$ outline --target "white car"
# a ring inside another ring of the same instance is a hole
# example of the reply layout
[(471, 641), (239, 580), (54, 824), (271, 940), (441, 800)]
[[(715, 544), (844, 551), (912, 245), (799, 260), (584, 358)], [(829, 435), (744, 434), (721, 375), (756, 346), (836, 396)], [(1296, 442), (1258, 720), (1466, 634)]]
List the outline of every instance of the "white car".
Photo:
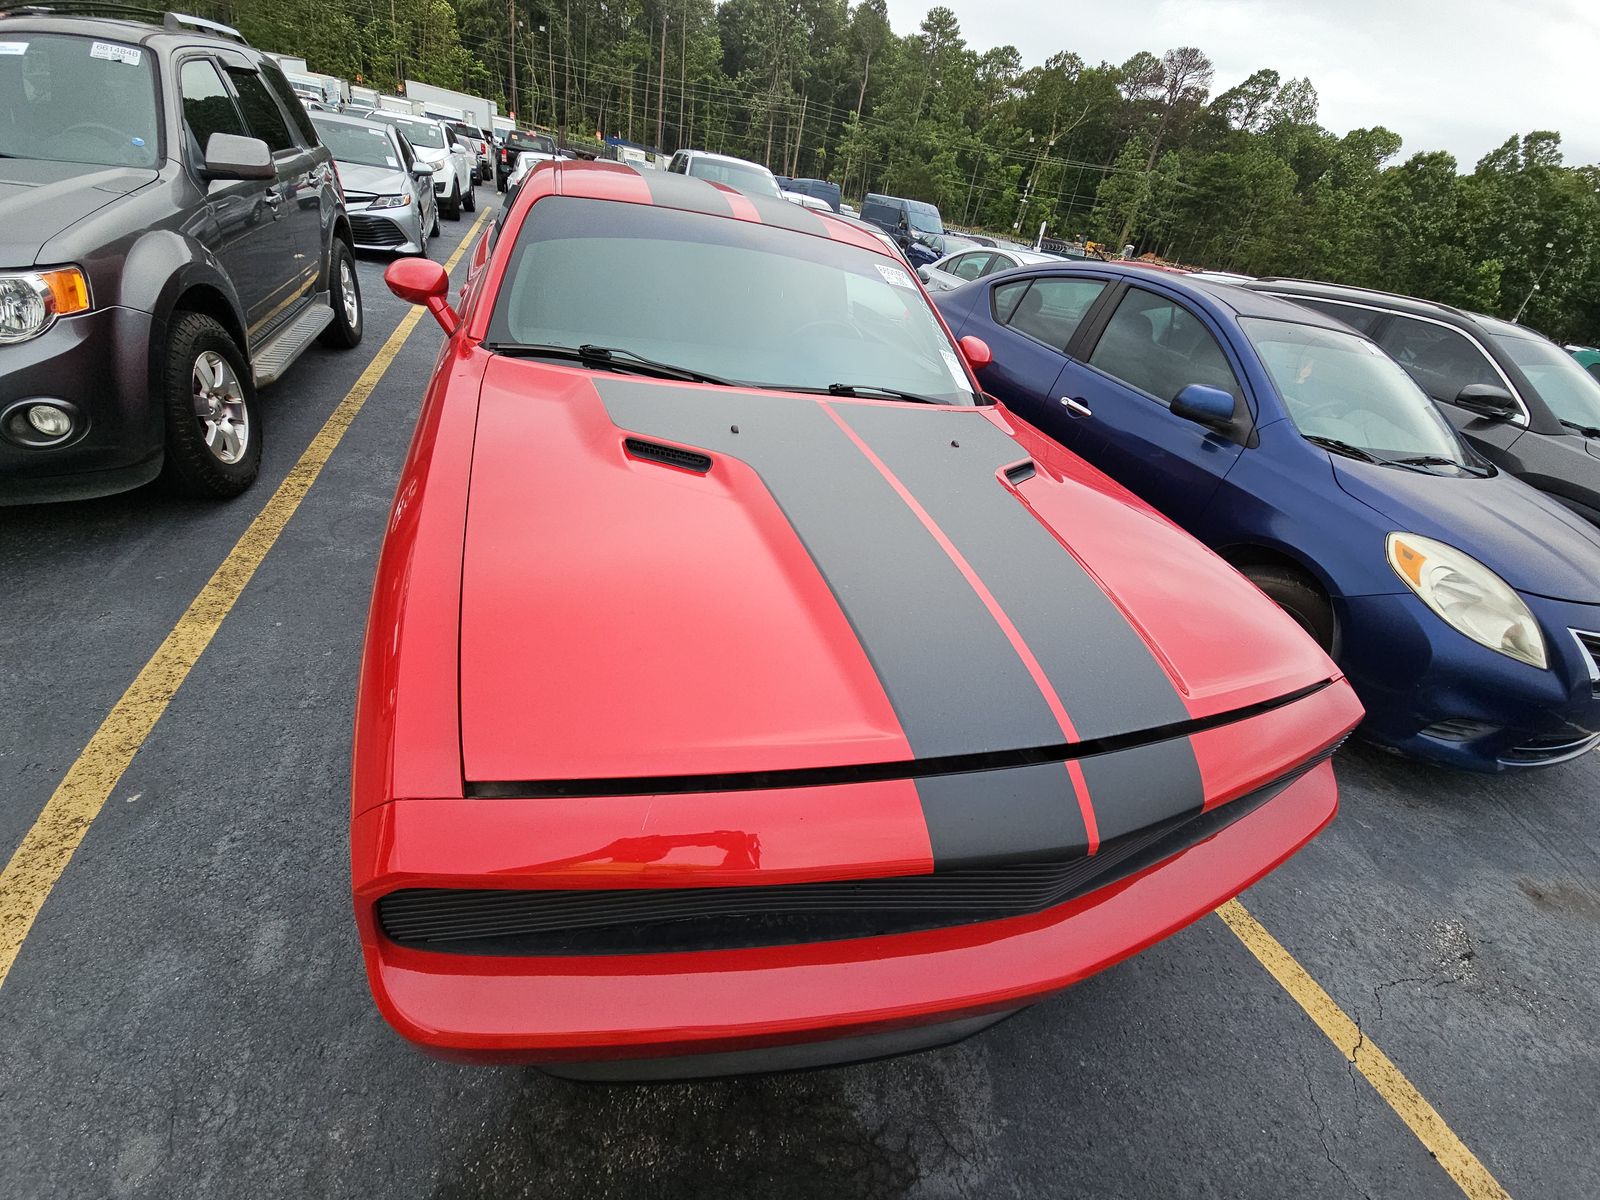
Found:
[(735, 157), (694, 150), (679, 150), (673, 156), (667, 168), (669, 172), (684, 174), (727, 186), (744, 193), (781, 198), (783, 194), (772, 172), (761, 164)]
[(565, 157), (558, 152), (553, 154), (539, 151), (520, 151), (517, 156), (512, 172), (508, 177), (506, 189), (508, 196), (539, 163), (555, 161)]
[(476, 173), (476, 153), (441, 119), (376, 111), (370, 119), (395, 125), (402, 130), (417, 156), (434, 170), (434, 191), (440, 213), (451, 219), (459, 219), (463, 211), (475, 211), (476, 203), (473, 181)]
[(918, 274), (930, 293), (949, 291), (981, 277), (1018, 266), (1035, 265), (1061, 261), (1056, 256), (1034, 251), (976, 246), (967, 246), (919, 270)]
[(805, 194), (784, 190), (782, 194), (783, 198), (800, 206), (817, 211), (832, 213), (832, 208), (827, 202), (819, 198)]

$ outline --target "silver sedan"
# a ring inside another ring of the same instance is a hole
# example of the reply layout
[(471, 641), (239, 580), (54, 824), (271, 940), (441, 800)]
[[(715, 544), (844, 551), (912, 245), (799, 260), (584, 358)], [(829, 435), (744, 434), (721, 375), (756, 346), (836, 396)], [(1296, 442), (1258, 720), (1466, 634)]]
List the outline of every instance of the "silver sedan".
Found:
[(1061, 261), (1055, 256), (1035, 251), (977, 246), (967, 246), (918, 271), (928, 291), (934, 293), (953, 290), (975, 279), (1014, 267)]
[(415, 153), (400, 129), (391, 124), (320, 112), (310, 114), (320, 138), (334, 155), (356, 248), (426, 256), (429, 239), (439, 233), (433, 169)]

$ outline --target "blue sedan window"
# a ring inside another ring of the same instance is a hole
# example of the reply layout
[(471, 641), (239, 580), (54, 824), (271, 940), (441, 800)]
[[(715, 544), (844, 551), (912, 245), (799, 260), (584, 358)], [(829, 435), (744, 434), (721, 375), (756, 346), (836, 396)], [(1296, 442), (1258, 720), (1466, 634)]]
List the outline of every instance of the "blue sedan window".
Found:
[(996, 320), (1059, 351), (1063, 351), (1075, 332), (1083, 316), (1106, 286), (1104, 281), (1089, 278), (1043, 277), (1004, 284), (994, 289), (993, 301)]
[(1242, 390), (1216, 339), (1194, 314), (1182, 307), (1143, 289), (1129, 288), (1090, 357), (1090, 364), (1135, 388), (1169, 404), (1187, 385), (1202, 384), (1229, 392), (1237, 400), (1242, 399)]

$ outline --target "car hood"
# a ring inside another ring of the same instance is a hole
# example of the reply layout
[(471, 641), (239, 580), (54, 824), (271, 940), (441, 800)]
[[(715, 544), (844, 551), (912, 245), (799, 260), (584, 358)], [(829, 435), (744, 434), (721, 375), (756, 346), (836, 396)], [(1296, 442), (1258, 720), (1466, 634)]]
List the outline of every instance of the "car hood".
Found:
[(35, 265), (41, 247), (74, 224), (125, 195), (156, 180), (156, 170), (25, 159), (0, 159), (0, 268)]
[(1336, 676), (1328, 658), (1262, 595), (1197, 542), (1099, 476), (1067, 479), (1038, 466), (1003, 471), (1029, 459), (996, 410), (857, 402), (641, 380), (495, 356), (484, 373), (472, 461), (461, 592), (460, 711), (464, 775), (469, 783), (702, 777), (958, 758), (1104, 738), (1166, 737), (1188, 720), (1262, 702)]
[(1600, 602), (1600, 531), (1565, 507), (1502, 471), (1489, 478), (1439, 476), (1332, 456), (1334, 476), (1342, 489), (1388, 519), (1394, 531), (1415, 533), (1455, 546), (1483, 563), (1519, 591), (1555, 599), (1588, 603)]
[(337, 164), (341, 185), (346, 193), (373, 195), (391, 195), (398, 194), (407, 187), (407, 175), (398, 169), (345, 162), (341, 160)]

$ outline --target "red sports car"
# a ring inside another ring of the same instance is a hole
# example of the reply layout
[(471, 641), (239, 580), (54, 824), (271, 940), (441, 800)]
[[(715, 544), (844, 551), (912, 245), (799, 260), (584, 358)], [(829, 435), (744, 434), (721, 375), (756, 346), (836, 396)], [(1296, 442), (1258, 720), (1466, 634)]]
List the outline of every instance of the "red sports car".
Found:
[(1299, 849), (1337, 809), (1330, 756), (1361, 713), (1334, 664), (1262, 594), (1193, 539), (979, 392), (969, 364), (988, 360), (981, 341), (956, 343), (887, 240), (852, 224), (699, 180), (601, 162), (537, 168), (479, 247), (457, 312), (438, 264), (410, 259), (389, 267), (392, 290), (429, 307), (448, 332), (399, 485), (375, 583), (355, 725), (352, 833), (353, 896), (371, 988), (384, 1016), (405, 1038), (447, 1058), (527, 1062), (585, 1078), (668, 1078), (815, 1065), (938, 1045), (961, 1037), (1150, 945), (1232, 896)]

